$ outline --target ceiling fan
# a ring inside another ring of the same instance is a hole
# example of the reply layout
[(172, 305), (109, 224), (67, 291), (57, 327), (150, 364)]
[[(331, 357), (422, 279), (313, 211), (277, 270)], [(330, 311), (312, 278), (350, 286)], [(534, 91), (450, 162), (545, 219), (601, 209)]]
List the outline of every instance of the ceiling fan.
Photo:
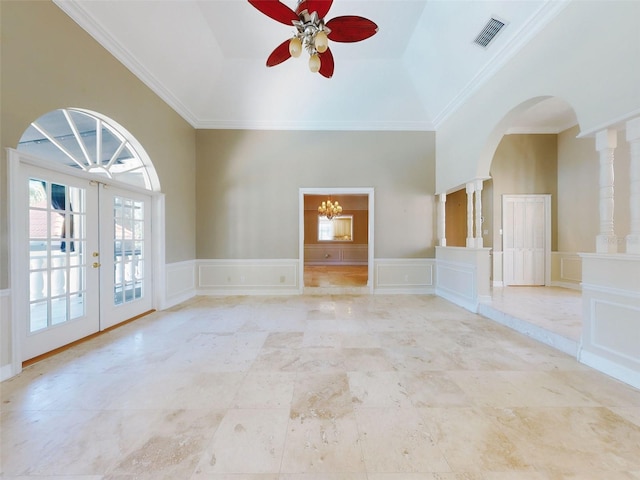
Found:
[(377, 24), (363, 17), (349, 15), (335, 17), (325, 22), (325, 18), (334, 0), (299, 0), (295, 11), (278, 0), (248, 0), (254, 7), (271, 18), (286, 25), (293, 25), (296, 29), (293, 37), (286, 40), (274, 49), (266, 61), (267, 68), (277, 65), (292, 57), (299, 57), (304, 47), (310, 55), (309, 67), (312, 72), (318, 72), (326, 78), (331, 78), (334, 71), (334, 59), (328, 44), (328, 40), (339, 42), (356, 42), (364, 40), (374, 35), (378, 30)]

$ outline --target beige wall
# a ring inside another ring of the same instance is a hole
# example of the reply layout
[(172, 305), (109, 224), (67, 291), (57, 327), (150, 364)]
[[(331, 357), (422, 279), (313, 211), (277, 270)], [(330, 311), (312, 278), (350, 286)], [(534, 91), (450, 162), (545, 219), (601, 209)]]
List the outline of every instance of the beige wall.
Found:
[[(576, 138), (580, 130), (576, 127), (558, 134), (558, 250), (564, 252), (595, 252), (596, 237), (599, 232), (599, 153), (595, 148), (595, 140), (591, 138)], [(622, 131), (618, 136), (618, 146), (614, 152), (615, 201), (614, 216), (614, 224), (619, 243), (618, 252), (625, 252), (625, 237), (629, 232), (629, 200), (630, 188), (629, 177), (630, 149)]]
[(299, 258), (299, 188), (339, 188), (373, 187), (375, 191), (374, 256), (378, 258), (421, 258), (434, 256), (435, 235), (434, 180), (434, 132), (343, 132), (203, 130), (197, 132), (197, 259), (256, 259)]
[(552, 250), (557, 250), (558, 201), (557, 162), (557, 135), (548, 134), (542, 135), (529, 135), (508, 135), (504, 136), (495, 153), (491, 167), (491, 173), (492, 181), (487, 189), (492, 195), (492, 204), (491, 215), (486, 215), (483, 229), (489, 230), (488, 234), (483, 237), (489, 240), (485, 246), (493, 246), (495, 251), (502, 251), (502, 240), (499, 233), (502, 220), (502, 194), (551, 194), (551, 208)]
[(453, 246), (464, 247), (466, 244), (467, 230), (467, 199), (466, 190), (462, 189), (447, 195), (445, 210), (446, 211), (445, 234), (447, 246)]
[[(0, 172), (0, 183), (6, 183), (5, 147), (15, 148), (23, 132), (32, 121), (49, 111), (64, 107), (80, 107), (99, 112), (115, 120), (135, 136), (149, 154), (157, 171), (166, 199), (166, 261), (171, 262), (195, 259), (195, 130), (57, 7), (53, 2), (37, 1), (2, 2), (1, 23), (2, 32), (1, 53), (2, 81), (0, 93), (2, 98), (1, 127), (2, 166)], [(8, 252), (7, 232), (6, 189), (2, 189), (0, 218), (0, 288), (8, 288), (7, 259)]]

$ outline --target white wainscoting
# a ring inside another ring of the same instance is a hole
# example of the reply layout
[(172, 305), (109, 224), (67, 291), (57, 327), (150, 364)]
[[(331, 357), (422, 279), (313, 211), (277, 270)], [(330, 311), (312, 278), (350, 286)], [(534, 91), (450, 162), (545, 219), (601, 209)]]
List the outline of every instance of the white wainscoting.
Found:
[(12, 340), (11, 323), (11, 291), (8, 289), (0, 290), (0, 381), (3, 381), (13, 376), (12, 354), (11, 349)]
[(435, 259), (374, 259), (374, 293), (379, 294), (431, 294), (435, 293)]
[(493, 287), (501, 287), (504, 285), (503, 278), (503, 251), (491, 251), (492, 269), (492, 277), (491, 275), (492, 282)]
[(169, 308), (187, 300), (196, 295), (197, 289), (196, 260), (186, 261), (173, 263), (165, 265), (165, 297), (160, 308), (163, 309)]
[(329, 265), (333, 264), (350, 265), (367, 265), (368, 259), (368, 246), (365, 244), (359, 244), (337, 243), (334, 242), (325, 244), (309, 244), (304, 246), (304, 263), (308, 265)]
[(580, 290), (582, 279), (582, 260), (578, 254), (574, 252), (551, 252), (551, 285), (556, 286)]
[(436, 270), (437, 283), (436, 294), (472, 312), (477, 312), (480, 301), (490, 300), (490, 288), (489, 284), (490, 272), (490, 248), (436, 247), (437, 272)]
[(254, 260), (197, 260), (197, 294), (204, 295), (292, 295), (300, 293), (299, 268), (299, 259), (288, 259), (266, 260), (256, 259)]
[(602, 372), (640, 389), (640, 274), (640, 256), (620, 254), (582, 254), (582, 277), (583, 321), (582, 342), (578, 356), (580, 361)]

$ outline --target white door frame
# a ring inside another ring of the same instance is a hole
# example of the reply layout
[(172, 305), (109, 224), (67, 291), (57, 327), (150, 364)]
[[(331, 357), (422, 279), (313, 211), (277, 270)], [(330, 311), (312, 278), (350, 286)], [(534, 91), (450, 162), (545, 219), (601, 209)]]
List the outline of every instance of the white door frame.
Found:
[(26, 218), (24, 214), (25, 205), (18, 205), (17, 199), (22, 198), (20, 194), (22, 186), (19, 181), (21, 177), (23, 165), (32, 165), (42, 169), (53, 171), (90, 181), (94, 180), (126, 190), (143, 193), (150, 196), (152, 201), (152, 267), (153, 271), (152, 294), (153, 309), (162, 309), (165, 302), (165, 223), (164, 194), (136, 187), (102, 177), (97, 177), (86, 172), (37, 158), (7, 147), (8, 214), (9, 242), (9, 263), (11, 299), (10, 311), (11, 321), (11, 373), (13, 377), (22, 371), (22, 339), (25, 333), (28, 301), (28, 288), (18, 288), (28, 284), (28, 268), (16, 261), (26, 257), (27, 242), (25, 241), (27, 229)]
[(299, 263), (298, 272), (300, 293), (304, 292), (304, 195), (368, 195), (368, 272), (367, 287), (371, 295), (374, 290), (374, 284), (373, 280), (374, 268), (374, 188), (370, 187), (357, 187), (353, 188), (299, 188)]
[(504, 208), (506, 199), (511, 198), (535, 197), (544, 199), (544, 224), (545, 228), (544, 249), (544, 286), (551, 286), (551, 194), (503, 194), (501, 202), (502, 216), (502, 250), (503, 258), (502, 271), (504, 286), (509, 286), (506, 282), (506, 265), (504, 252), (505, 250), (504, 241), (505, 237), (504, 232)]

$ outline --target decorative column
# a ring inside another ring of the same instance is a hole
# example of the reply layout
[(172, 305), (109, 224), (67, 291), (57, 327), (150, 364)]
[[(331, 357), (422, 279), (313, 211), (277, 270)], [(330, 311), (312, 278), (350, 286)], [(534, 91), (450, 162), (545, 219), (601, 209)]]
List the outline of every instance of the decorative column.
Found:
[(437, 217), (437, 231), (439, 246), (446, 246), (446, 194), (438, 194)]
[(596, 148), (600, 155), (600, 176), (599, 180), (600, 192), (599, 202), (600, 224), (600, 232), (596, 239), (596, 253), (617, 253), (617, 239), (614, 232), (614, 151), (617, 146), (617, 130), (609, 129), (601, 131), (596, 134)]
[(630, 228), (630, 232), (626, 239), (626, 253), (635, 254), (640, 254), (640, 117), (627, 122), (626, 131), (626, 138), (630, 145)]
[(476, 180), (475, 185), (475, 244), (476, 248), (483, 248), (482, 221), (482, 202), (481, 193), (483, 189), (483, 180)]
[(474, 232), (473, 227), (474, 220), (473, 215), (474, 210), (473, 207), (473, 196), (475, 189), (475, 182), (471, 182), (466, 184), (467, 205), (467, 229), (466, 248), (475, 248), (475, 240), (473, 236)]

